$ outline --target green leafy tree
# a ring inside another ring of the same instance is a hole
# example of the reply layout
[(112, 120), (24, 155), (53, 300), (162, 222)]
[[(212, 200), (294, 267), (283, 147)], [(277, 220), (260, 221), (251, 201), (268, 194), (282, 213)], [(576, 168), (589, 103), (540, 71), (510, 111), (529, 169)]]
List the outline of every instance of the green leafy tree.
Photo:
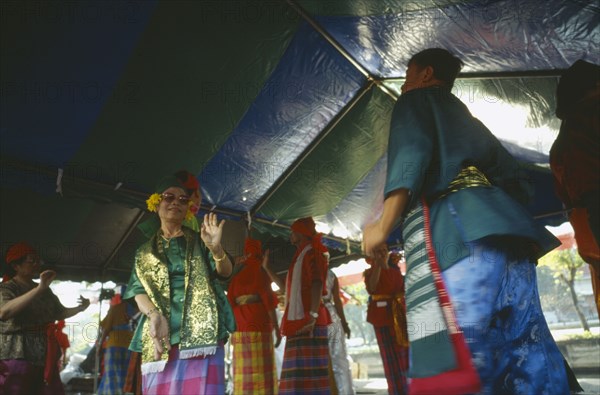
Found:
[(572, 309), (572, 304), (568, 287), (561, 281), (554, 279), (554, 271), (549, 267), (540, 265), (537, 269), (537, 281), (542, 308), (544, 312), (555, 311), (564, 311), (568, 309)]
[(578, 316), (584, 331), (590, 331), (589, 326), (585, 317), (580, 307), (574, 284), (576, 279), (582, 275), (583, 267), (586, 263), (580, 257), (576, 249), (565, 249), (563, 250), (553, 251), (549, 253), (541, 259), (539, 265), (542, 267), (547, 267), (551, 269), (555, 280), (567, 286), (575, 310)]

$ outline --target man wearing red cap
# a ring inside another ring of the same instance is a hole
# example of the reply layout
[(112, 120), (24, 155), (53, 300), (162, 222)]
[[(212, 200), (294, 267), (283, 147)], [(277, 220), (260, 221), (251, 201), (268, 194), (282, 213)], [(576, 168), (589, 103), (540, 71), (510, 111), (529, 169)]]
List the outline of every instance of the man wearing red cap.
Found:
[[(65, 308), (48, 287), (57, 275), (53, 270), (47, 270), (40, 273), (40, 259), (33, 247), (26, 243), (18, 243), (8, 248), (4, 269), (4, 280), (0, 285), (0, 389), (0, 393), (15, 394), (63, 394), (64, 390), (56, 368), (60, 355), (60, 346), (52, 329), (55, 321), (68, 318), (86, 309), (90, 301), (80, 296), (79, 307)], [(33, 278), (39, 275), (40, 283), (34, 283)]]
[(236, 322), (237, 329), (232, 335), (231, 342), (233, 346), (233, 390), (235, 394), (273, 394), (277, 392), (277, 381), (273, 343), (273, 329), (276, 334), (276, 348), (281, 343), (281, 336), (275, 312), (278, 302), (277, 297), (271, 289), (269, 277), (260, 265), (268, 258), (268, 251), (263, 255), (260, 241), (248, 238), (245, 241), (245, 260), (241, 265), (241, 269), (232, 279), (228, 288), (227, 297), (232, 307)]
[(321, 236), (316, 232), (313, 218), (301, 218), (292, 224), (290, 241), (298, 248), (288, 271), (286, 283), (286, 305), (282, 323), (282, 332), (287, 338), (279, 389), (281, 394), (314, 393), (325, 394), (330, 393), (331, 383), (329, 373), (329, 360), (327, 327), (331, 322), (330, 315), (322, 303), (322, 295), (326, 294), (325, 285), (327, 273), (327, 261), (324, 255), (327, 251), (321, 242)]

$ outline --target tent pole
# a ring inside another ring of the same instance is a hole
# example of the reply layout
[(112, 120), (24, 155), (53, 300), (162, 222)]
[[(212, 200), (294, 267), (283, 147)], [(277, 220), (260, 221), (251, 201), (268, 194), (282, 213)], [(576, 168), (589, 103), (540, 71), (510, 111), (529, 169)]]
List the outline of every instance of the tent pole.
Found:
[(303, 19), (309, 24), (329, 43), (360, 72), (369, 79), (373, 79), (369, 72), (342, 46), (317, 22), (294, 0), (285, 0), (299, 15)]
[(332, 36), (294, 0), (285, 0), (300, 16), (304, 20), (309, 24), (331, 45), (349, 62), (370, 81), (371, 81), (385, 93), (394, 99), (398, 97), (388, 88), (384, 85), (382, 78), (374, 76), (359, 62)]
[[(101, 316), (102, 308), (102, 300), (99, 296), (99, 306), (98, 325), (97, 334), (95, 355), (94, 378), (94, 382), (93, 386), (94, 390), (94, 394), (96, 394), (98, 389), (98, 378), (100, 366), (100, 358), (102, 350), (102, 344), (98, 343), (101, 337), (101, 324), (102, 314)], [(102, 277), (101, 287), (100, 292), (100, 297), (103, 293), (104, 287), (104, 278)]]

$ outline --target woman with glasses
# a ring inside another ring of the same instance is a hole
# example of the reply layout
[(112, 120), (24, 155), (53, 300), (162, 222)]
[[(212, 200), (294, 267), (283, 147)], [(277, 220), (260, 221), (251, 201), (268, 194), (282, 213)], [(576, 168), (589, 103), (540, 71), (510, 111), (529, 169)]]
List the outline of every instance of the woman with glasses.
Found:
[(157, 212), (157, 216), (142, 224), (139, 228), (150, 239), (136, 251), (135, 264), (124, 299), (134, 297), (140, 311), (144, 314), (131, 342), (130, 350), (141, 353), (142, 361), (142, 392), (146, 395), (157, 394), (224, 393), (224, 345), (230, 332), (235, 331), (235, 323), (232, 312), (224, 292), (224, 283), (232, 273), (233, 261), (224, 250), (221, 243), (224, 221), (218, 222), (215, 214), (206, 214), (200, 229), (195, 218), (200, 202), (199, 184), (195, 177), (186, 171), (182, 171), (161, 180), (147, 202), (149, 211)]
[[(56, 272), (48, 269), (40, 273), (41, 266), (39, 256), (33, 247), (26, 243), (18, 243), (8, 248), (4, 270), (4, 277), (0, 287), (0, 394), (48, 394), (57, 395), (64, 394), (64, 389), (59, 377), (58, 364), (61, 356), (60, 347), (55, 334), (55, 321), (66, 319), (86, 309), (90, 304), (89, 300), (80, 296), (79, 305), (71, 308), (64, 307), (54, 293), (50, 290), (50, 285), (56, 276)], [(32, 280), (39, 276), (40, 280), (39, 284)]]

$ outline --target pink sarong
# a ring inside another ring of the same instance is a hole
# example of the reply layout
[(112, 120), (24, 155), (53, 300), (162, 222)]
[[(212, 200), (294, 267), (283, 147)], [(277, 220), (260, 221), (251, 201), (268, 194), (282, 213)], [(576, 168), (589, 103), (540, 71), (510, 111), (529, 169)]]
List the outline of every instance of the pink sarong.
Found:
[(182, 394), (213, 395), (219, 395), (224, 394), (225, 390), (224, 381), (224, 348), (222, 344), (218, 346), (215, 354), (203, 357), (198, 357), (187, 359), (180, 359), (178, 346), (173, 346), (170, 351), (168, 361), (163, 371), (154, 373), (150, 373), (142, 375), (142, 391), (144, 395)]

